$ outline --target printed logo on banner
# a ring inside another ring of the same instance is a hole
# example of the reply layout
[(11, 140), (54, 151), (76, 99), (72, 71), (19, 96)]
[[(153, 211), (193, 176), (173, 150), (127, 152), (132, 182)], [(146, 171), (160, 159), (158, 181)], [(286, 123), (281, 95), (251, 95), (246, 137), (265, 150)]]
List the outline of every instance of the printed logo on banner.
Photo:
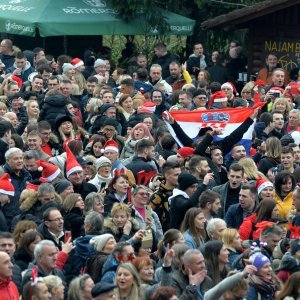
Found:
[(84, 0), (82, 1), (88, 5), (95, 7), (106, 7), (106, 1), (102, 0)]
[(214, 112), (212, 113), (202, 114), (203, 123), (204, 122), (223, 122), (227, 123), (230, 119), (230, 115), (226, 113), (220, 112), (222, 113)]

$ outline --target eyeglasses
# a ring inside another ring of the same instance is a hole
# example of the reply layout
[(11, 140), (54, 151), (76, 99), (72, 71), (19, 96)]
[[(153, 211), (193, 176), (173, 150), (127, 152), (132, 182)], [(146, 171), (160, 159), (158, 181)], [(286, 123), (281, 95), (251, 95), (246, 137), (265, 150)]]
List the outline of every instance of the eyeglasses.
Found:
[(57, 222), (65, 220), (62, 218), (64, 217), (60, 217), (52, 220), (47, 220), (50, 222)]
[(243, 91), (242, 94), (250, 94), (252, 92), (248, 91)]
[(147, 196), (148, 198), (150, 195), (150, 193), (146, 192), (139, 192), (135, 194), (140, 195), (143, 197)]

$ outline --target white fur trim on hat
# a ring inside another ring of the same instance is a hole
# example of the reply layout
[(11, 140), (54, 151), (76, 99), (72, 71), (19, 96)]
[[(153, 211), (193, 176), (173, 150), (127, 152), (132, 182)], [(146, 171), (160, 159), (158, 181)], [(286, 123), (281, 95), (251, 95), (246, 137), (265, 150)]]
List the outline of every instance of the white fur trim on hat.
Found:
[(265, 182), (258, 186), (257, 191), (258, 195), (260, 194), (262, 190), (263, 190), (267, 187), (273, 187), (273, 184), (269, 181), (265, 181)]
[(68, 177), (75, 172), (79, 171), (83, 171), (82, 167), (80, 166), (74, 166), (74, 167), (67, 171), (66, 173), (67, 177)]
[(43, 177), (44, 180), (45, 178), (45, 181), (50, 182), (52, 182), (60, 173), (61, 175), (61, 172), (59, 168), (55, 171), (55, 172), (48, 177), (46, 178)]
[(15, 192), (13, 191), (11, 191), (0, 189), (0, 194), (4, 194), (12, 196), (14, 196)]
[(225, 83), (221, 85), (221, 89), (226, 88), (228, 88), (232, 90), (233, 92), (233, 88), (232, 85), (228, 83)]
[(111, 146), (107, 146), (106, 148), (105, 146), (104, 153), (108, 150), (113, 150), (111, 151), (119, 152), (119, 149), (116, 147)]
[(84, 65), (84, 62), (82, 60), (78, 62), (79, 63), (72, 65), (76, 68), (77, 68)]
[(227, 102), (228, 98), (227, 100), (227, 96), (226, 98), (216, 98), (214, 99), (214, 103)]

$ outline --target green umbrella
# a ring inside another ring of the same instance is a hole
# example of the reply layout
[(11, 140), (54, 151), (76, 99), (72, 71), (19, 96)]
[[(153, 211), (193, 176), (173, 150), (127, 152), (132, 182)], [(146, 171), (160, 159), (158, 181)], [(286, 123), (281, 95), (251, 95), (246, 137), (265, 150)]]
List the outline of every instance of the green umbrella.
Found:
[[(50, 36), (73, 35), (158, 35), (163, 34), (157, 30), (149, 27), (142, 14), (138, 14), (134, 20), (127, 22), (118, 17), (116, 11), (107, 5), (106, 1), (100, 0), (0, 0), (0, 32), (29, 36), (35, 36), (37, 28), (42, 37)], [(168, 11), (163, 11), (171, 30), (163, 33), (169, 35), (192, 35), (195, 21)]]

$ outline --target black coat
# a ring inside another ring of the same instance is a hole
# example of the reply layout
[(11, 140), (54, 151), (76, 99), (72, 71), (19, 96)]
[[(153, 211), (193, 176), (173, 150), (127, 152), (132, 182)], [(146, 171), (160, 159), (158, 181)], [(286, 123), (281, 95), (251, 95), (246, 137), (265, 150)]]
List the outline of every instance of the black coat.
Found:
[(61, 246), (60, 242), (64, 242), (64, 236), (63, 236), (59, 239), (59, 243), (56, 242), (56, 241), (50, 233), (47, 227), (44, 223), (43, 223), (38, 226), (38, 232), (41, 233), (44, 238), (45, 239), (53, 241), (57, 248), (61, 250)]
[[(120, 203), (120, 201), (115, 197), (114, 193), (108, 193), (104, 198), (104, 212), (108, 215), (110, 216), (111, 210), (112, 208), (115, 203)], [(122, 202), (127, 203), (128, 203), (128, 198), (127, 198)]]
[(33, 259), (31, 255), (23, 248), (18, 248), (15, 252), (14, 254), (14, 258), (15, 264), (19, 266), (22, 272), (23, 271), (27, 269), (29, 264), (32, 260)]
[(215, 66), (207, 69), (208, 73), (209, 71), (211, 83), (212, 82), (218, 82), (221, 84), (222, 84), (229, 81), (230, 82), (234, 82), (235, 80), (233, 76), (231, 75), (229, 70), (225, 67), (219, 64), (218, 64)]
[(86, 182), (82, 182), (82, 184), (78, 186), (73, 185), (74, 193), (79, 193), (83, 199), (84, 200), (89, 193), (94, 192), (98, 192), (97, 187), (94, 185), (90, 183)]
[(8, 144), (1, 139), (0, 140), (0, 164), (1, 166), (5, 164), (6, 160), (5, 157), (5, 153), (9, 148)]
[(72, 238), (73, 240), (79, 237), (80, 236), (84, 235), (83, 225), (84, 223), (84, 218), (83, 213), (81, 209), (77, 207), (75, 207), (65, 214), (64, 221), (64, 225), (66, 230), (70, 230), (71, 232)]
[(135, 156), (130, 163), (126, 165), (126, 168), (130, 170), (133, 174), (136, 180), (137, 180), (137, 173), (141, 171), (150, 172), (155, 170), (152, 165), (150, 165), (148, 161), (145, 158), (141, 157)]

